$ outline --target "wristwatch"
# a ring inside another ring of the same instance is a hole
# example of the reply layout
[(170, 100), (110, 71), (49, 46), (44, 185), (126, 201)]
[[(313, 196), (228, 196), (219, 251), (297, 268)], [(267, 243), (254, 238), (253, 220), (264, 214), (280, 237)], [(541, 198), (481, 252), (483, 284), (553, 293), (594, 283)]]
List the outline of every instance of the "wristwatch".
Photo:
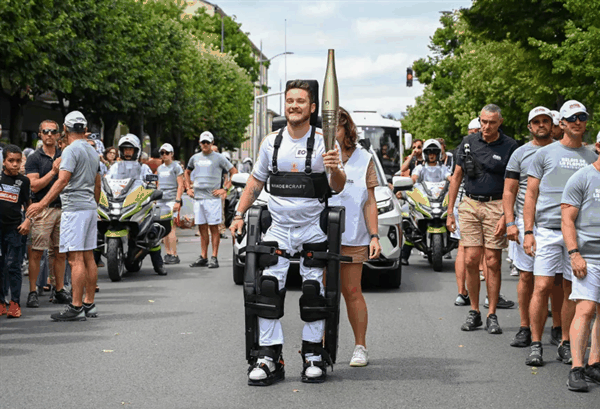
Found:
[(177, 203), (181, 204), (182, 202), (182, 200), (180, 199), (176, 200), (175, 199), (175, 203)]
[(371, 234), (370, 237), (371, 239), (375, 238), (379, 240), (380, 238), (378, 234)]
[(516, 224), (514, 221), (512, 222), (506, 223), (506, 227), (515, 226)]
[(571, 255), (575, 253), (580, 253), (579, 249), (575, 248), (575, 249), (570, 250), (569, 249), (568, 254)]
[(242, 218), (243, 220), (244, 216), (244, 213), (242, 213), (238, 211), (236, 211), (234, 217), (238, 217), (238, 216)]
[(533, 231), (529, 230), (528, 230), (524, 232), (524, 235), (528, 235), (529, 234), (533, 235), (534, 233)]

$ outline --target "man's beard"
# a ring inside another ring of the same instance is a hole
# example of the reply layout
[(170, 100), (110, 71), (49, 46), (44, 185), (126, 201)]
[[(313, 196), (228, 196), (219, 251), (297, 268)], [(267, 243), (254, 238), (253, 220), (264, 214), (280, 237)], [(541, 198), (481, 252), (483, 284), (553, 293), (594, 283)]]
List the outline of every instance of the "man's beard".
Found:
[(547, 132), (549, 133), (545, 135), (541, 135), (532, 133), (533, 136), (538, 139), (548, 139), (552, 137), (552, 132)]
[[(306, 115), (302, 115), (300, 119), (292, 119), (290, 118), (290, 114), (287, 110), (285, 115), (288, 123), (293, 126), (297, 126), (300, 125), (310, 119), (311, 114), (310, 112)], [(294, 112), (292, 113), (296, 113), (298, 112)]]

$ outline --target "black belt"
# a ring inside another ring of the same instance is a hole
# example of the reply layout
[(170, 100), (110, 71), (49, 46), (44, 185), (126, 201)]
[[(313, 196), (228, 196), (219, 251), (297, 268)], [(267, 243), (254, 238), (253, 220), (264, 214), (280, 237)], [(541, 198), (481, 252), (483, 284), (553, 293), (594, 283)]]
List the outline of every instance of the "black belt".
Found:
[(502, 194), (495, 195), (489, 196), (474, 195), (467, 193), (465, 193), (466, 196), (474, 200), (481, 202), (487, 202), (497, 200), (501, 200), (502, 198)]
[(61, 203), (55, 203), (51, 204), (47, 207), (52, 208), (59, 208), (60, 210), (61, 206)]

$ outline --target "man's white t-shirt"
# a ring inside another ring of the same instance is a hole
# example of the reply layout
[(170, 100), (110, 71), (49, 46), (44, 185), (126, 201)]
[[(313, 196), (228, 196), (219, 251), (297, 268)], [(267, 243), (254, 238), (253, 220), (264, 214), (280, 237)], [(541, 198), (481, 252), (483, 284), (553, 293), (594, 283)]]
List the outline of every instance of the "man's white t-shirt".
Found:
[[(304, 226), (310, 223), (318, 222), (319, 215), (325, 207), (325, 203), (321, 203), (319, 199), (305, 198), (281, 197), (270, 195), (268, 203), (268, 208), (274, 223), (279, 226), (286, 227)], [(301, 139), (293, 139), (289, 134), (286, 127), (283, 132), (281, 145), (278, 151), (277, 164), (279, 172), (305, 172), (306, 152), (307, 141), (311, 133), (312, 127), (308, 131)], [(252, 175), (261, 182), (266, 182), (270, 171), (272, 171), (272, 161), (274, 149), (274, 143), (278, 132), (267, 135), (261, 144), (257, 161), (254, 167)], [(317, 128), (315, 134), (315, 140), (311, 164), (313, 174), (325, 172), (322, 156), (325, 152), (324, 140), (322, 130)], [(339, 152), (341, 150), (336, 142)], [(340, 165), (342, 161), (340, 152)]]

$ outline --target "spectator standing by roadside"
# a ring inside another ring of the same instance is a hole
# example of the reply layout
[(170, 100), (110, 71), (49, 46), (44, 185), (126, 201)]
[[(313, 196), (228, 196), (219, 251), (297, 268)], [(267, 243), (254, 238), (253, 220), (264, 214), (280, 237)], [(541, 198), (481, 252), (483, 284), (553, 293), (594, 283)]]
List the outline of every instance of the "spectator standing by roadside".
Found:
[(519, 280), (517, 289), (520, 313), (520, 328), (510, 345), (514, 347), (528, 347), (531, 343), (531, 335), (529, 309), (533, 288), (533, 276), (534, 258), (526, 254), (521, 244), (524, 239), (523, 207), (525, 200), (525, 193), (527, 189), (528, 171), (535, 153), (541, 148), (553, 142), (552, 136), (553, 118), (550, 110), (540, 106), (531, 110), (528, 117), (528, 128), (532, 137), (532, 141), (518, 148), (511, 157), (507, 167), (503, 197), (503, 205), (505, 216), (508, 240), (517, 242), (512, 257), (513, 263), (519, 273)]
[(341, 148), (341, 155), (347, 179), (344, 189), (329, 200), (331, 206), (346, 206), (346, 228), (342, 237), (342, 255), (352, 257), (352, 262), (342, 262), (340, 271), (341, 287), (347, 309), (347, 315), (353, 330), (355, 341), (355, 348), (349, 366), (360, 367), (368, 365), (368, 352), (366, 346), (366, 335), (368, 320), (367, 306), (362, 291), (361, 282), (363, 263), (369, 259), (377, 259), (381, 251), (378, 233), (377, 210), (374, 188), (379, 185), (371, 154), (357, 145), (357, 132), (355, 124), (347, 111), (340, 107), (339, 123), (336, 138)]
[(152, 172), (152, 173), (156, 174), (158, 168), (163, 162), (161, 159), (160, 152), (159, 154), (160, 149), (156, 149), (156, 148), (151, 151), (151, 156), (150, 160), (148, 160), (147, 164), (150, 168)]
[(411, 154), (407, 156), (401, 167), (400, 171), (402, 176), (410, 176), (415, 167), (420, 164), (424, 163), (423, 156), (422, 158), (423, 140), (421, 139), (416, 139), (413, 141)]
[[(39, 307), (39, 302), (36, 284), (40, 270), (40, 264), (45, 250), (48, 250), (49, 270), (54, 272), (56, 289), (53, 295), (53, 302), (61, 304), (67, 304), (71, 302), (71, 296), (64, 288), (64, 278), (66, 255), (59, 252), (61, 209), (61, 201), (58, 196), (40, 214), (33, 218), (31, 230), (31, 244), (29, 256), (29, 293), (26, 307), (33, 308)], [(38, 136), (43, 142), (42, 148), (38, 149), (28, 158), (25, 168), (26, 174), (30, 181), (33, 203), (40, 202), (50, 190), (58, 178), (59, 170), (59, 163), (58, 159), (61, 155), (61, 150), (57, 148), (57, 142), (60, 134), (58, 124), (51, 120), (46, 120), (40, 123)]]
[[(159, 178), (158, 183), (158, 188), (163, 192), (163, 196), (159, 203), (168, 206), (173, 213), (173, 218), (176, 218), (181, 206), (182, 201), (181, 199), (184, 189), (183, 170), (179, 164), (173, 161), (174, 151), (172, 144), (165, 143), (161, 146), (159, 152), (164, 163), (158, 167), (157, 172)], [(170, 233), (166, 236), (164, 241), (167, 255), (163, 259), (165, 264), (178, 264), (180, 260), (177, 254), (177, 242), (175, 225), (173, 225)]]
[(105, 165), (109, 168), (117, 161), (118, 157), (118, 152), (116, 148), (112, 146), (110, 147), (104, 151), (103, 157)]
[[(189, 267), (199, 267), (218, 268), (218, 252), (220, 241), (220, 236), (218, 227), (222, 219), (221, 196), (226, 192), (221, 188), (222, 170), (226, 170), (232, 175), (238, 172), (229, 161), (217, 152), (213, 152), (211, 145), (215, 142), (212, 133), (205, 131), (200, 136), (201, 151), (190, 158), (184, 174), (189, 196), (194, 199), (194, 209), (195, 223), (199, 226), (201, 242), (201, 253), (198, 259)], [(212, 255), (209, 263), (208, 260), (209, 228), (212, 247)]]
[[(3, 169), (0, 175), (0, 316), (7, 314), (8, 318), (17, 318), (21, 317), (20, 299), (22, 280), (22, 274), (21, 270), (23, 241), (22, 237), (28, 234), (31, 224), (31, 219), (27, 218), (22, 222), (22, 206), (26, 209), (30, 203), (30, 184), (29, 179), (19, 173), (22, 157), (22, 151), (15, 145), (7, 145), (3, 150)], [(7, 312), (6, 303), (6, 292), (7, 288), (3, 288), (7, 280), (9, 284), (11, 297)], [(6, 274), (8, 279), (4, 279)]]
[[(575, 172), (597, 160), (597, 155), (582, 146), (582, 138), (585, 131), (588, 117), (586, 107), (577, 101), (571, 100), (564, 103), (560, 111), (560, 125), (565, 133), (563, 139), (538, 150), (533, 159), (528, 172), (528, 180), (523, 214), (525, 231), (523, 244), (526, 254), (535, 257), (533, 270), (534, 274), (534, 288), (530, 308), (532, 339), (530, 354), (526, 360), (526, 364), (532, 366), (540, 366), (544, 364), (541, 339), (547, 317), (549, 296), (552, 291), (556, 275), (563, 274), (563, 303), (561, 312), (562, 334), (562, 341), (558, 348), (558, 356), (566, 365), (572, 362), (569, 331), (575, 310), (575, 303), (568, 299), (571, 292), (572, 273), (570, 259), (561, 230), (561, 212), (560, 207), (563, 191), (568, 180)], [(534, 223), (537, 229), (534, 233)]]
[[(501, 282), (501, 261), (502, 249), (507, 248), (507, 240), (504, 236), (505, 228), (505, 220), (502, 208), (502, 195), (504, 187), (504, 175), (510, 157), (517, 147), (516, 141), (506, 135), (499, 129), (503, 119), (498, 105), (490, 104), (484, 107), (480, 114), (481, 132), (464, 137), (459, 147), (455, 171), (449, 190), (449, 208), (453, 208), (456, 202), (460, 185), (464, 177), (465, 183), (465, 196), (459, 207), (459, 216), (461, 223), (461, 242), (465, 249), (465, 260), (467, 275), (467, 287), (471, 303), (471, 307), (465, 323), (460, 327), (464, 331), (471, 331), (482, 325), (479, 303), (480, 282), (479, 277), (479, 263), (483, 252), (487, 261), (488, 275), (486, 280), (489, 303), (489, 313), (486, 320), (486, 328), (489, 334), (501, 334), (502, 330), (498, 322), (496, 311), (499, 298)], [(452, 232), (456, 229), (454, 214), (450, 213), (447, 220), (448, 229)]]
[(97, 205), (100, 195), (99, 154), (86, 142), (87, 121), (81, 112), (73, 111), (65, 117), (64, 126), (68, 145), (62, 152), (58, 179), (41, 201), (30, 206), (27, 213), (28, 217), (34, 217), (41, 212), (61, 194), (62, 209), (60, 231), (60, 252), (67, 254), (72, 276), (72, 302), (61, 312), (52, 314), (51, 318), (56, 321), (82, 321), (98, 315), (94, 300), (97, 278), (97, 267), (92, 253), (97, 244)]
[[(600, 384), (600, 224), (597, 219), (600, 212), (600, 157), (595, 162), (576, 172), (567, 182), (561, 199), (562, 233), (570, 258), (573, 274), (571, 298), (576, 304), (575, 314), (570, 329), (570, 338), (572, 342), (572, 365), (567, 382), (568, 389), (575, 391), (588, 391), (586, 379)], [(594, 323), (592, 330), (591, 348), (587, 364), (583, 366), (590, 333), (590, 324), (593, 319)], [(595, 147), (600, 148), (598, 141)]]
[(554, 128), (553, 126), (552, 136), (553, 140), (557, 141), (562, 139), (564, 134), (564, 133), (563, 129), (559, 126), (560, 118), (560, 113), (557, 111), (553, 110), (551, 111), (553, 118), (553, 122)]

